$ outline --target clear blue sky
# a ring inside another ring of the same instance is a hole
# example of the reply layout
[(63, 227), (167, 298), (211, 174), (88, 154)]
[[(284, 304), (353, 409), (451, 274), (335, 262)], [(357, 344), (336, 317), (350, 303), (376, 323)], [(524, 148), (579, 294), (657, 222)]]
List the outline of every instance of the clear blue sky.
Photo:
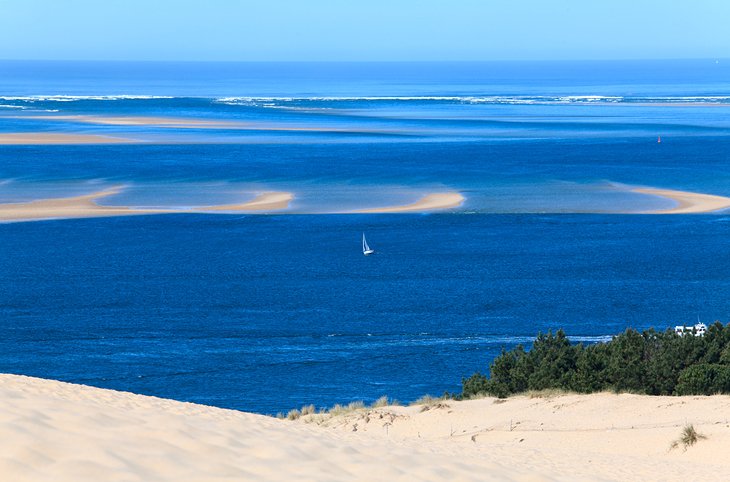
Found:
[(331, 0), (0, 0), (0, 59), (195, 60), (455, 60), (717, 58), (730, 58), (730, 0)]

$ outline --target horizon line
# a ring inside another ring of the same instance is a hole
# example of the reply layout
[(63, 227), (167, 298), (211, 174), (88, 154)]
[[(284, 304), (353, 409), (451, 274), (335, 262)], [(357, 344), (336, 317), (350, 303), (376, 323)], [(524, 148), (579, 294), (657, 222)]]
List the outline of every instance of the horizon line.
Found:
[(590, 59), (586, 58), (576, 59), (557, 58), (551, 59), (460, 59), (404, 60), (400, 59), (380, 60), (347, 60), (341, 59), (319, 60), (312, 59), (306, 60), (284, 60), (237, 60), (233, 59), (223, 60), (188, 59), (98, 59), (68, 58), (62, 59), (28, 58), (23, 59), (15, 58), (0, 58), (0, 62), (107, 62), (111, 63), (115, 62), (122, 63), (126, 62), (169, 63), (290, 63), (294, 64), (315, 63), (434, 63), (489, 63), (546, 62), (636, 62), (679, 61), (708, 61), (713, 62), (730, 61), (730, 57), (680, 57), (674, 58), (658, 57), (656, 58), (610, 58)]

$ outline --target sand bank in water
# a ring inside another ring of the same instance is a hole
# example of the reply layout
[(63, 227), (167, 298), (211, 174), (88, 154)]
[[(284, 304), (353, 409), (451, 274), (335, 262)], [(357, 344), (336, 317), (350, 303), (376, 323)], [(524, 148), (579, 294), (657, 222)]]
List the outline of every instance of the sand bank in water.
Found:
[[(112, 126), (133, 126), (154, 127), (164, 129), (213, 129), (286, 132), (303, 132), (373, 134), (417, 134), (417, 132), (402, 130), (393, 131), (361, 128), (348, 128), (329, 126), (303, 126), (280, 124), (273, 124), (212, 119), (144, 116), (107, 116), (85, 115), (22, 115), (18, 116), (6, 116), (15, 119), (26, 119), (75, 122), (88, 124)], [(27, 136), (33, 136), (29, 132)]]
[(396, 206), (392, 206), (352, 211), (356, 213), (396, 213), (423, 212), (435, 210), (449, 209), (461, 206), (465, 200), (464, 196), (459, 193), (433, 193), (425, 196), (416, 202), (411, 204)]
[(157, 214), (181, 213), (240, 212), (266, 212), (286, 209), (293, 198), (293, 194), (286, 192), (269, 192), (260, 194), (250, 201), (238, 204), (207, 206), (198, 207), (181, 210), (177, 209), (159, 209), (135, 208), (124, 206), (106, 206), (97, 204), (98, 200), (121, 192), (122, 187), (116, 187), (86, 195), (71, 197), (39, 200), (22, 203), (14, 203), (0, 204), (0, 221), (20, 221), (50, 219), (81, 218)]
[(669, 209), (651, 211), (650, 214), (678, 214), (707, 213), (730, 208), (730, 198), (721, 196), (665, 189), (647, 188), (638, 188), (632, 190), (633, 192), (667, 198), (677, 202), (677, 206)]
[[(657, 397), (604, 394), (536, 398), (486, 399), (462, 402), (447, 401), (434, 406), (392, 407), (358, 411), (332, 418), (312, 416), (293, 421), (65, 383), (10, 375), (0, 375), (0, 478), (8, 481), (107, 481), (130, 480), (158, 481), (241, 480), (278, 481), (300, 480), (315, 481), (384, 480), (407, 481), (480, 480), (519, 481), (566, 480), (722, 480), (730, 468), (730, 460), (725, 456), (730, 440), (727, 416), (730, 400), (728, 396), (698, 397)], [(687, 422), (707, 437), (687, 450), (669, 448)]]
[(131, 126), (146, 126), (176, 128), (230, 128), (243, 127), (249, 125), (244, 123), (231, 121), (167, 117), (139, 116), (103, 116), (81, 115), (28, 115), (26, 116), (12, 116), (14, 118), (45, 120), (69, 121), (93, 124), (106, 125)]
[(139, 142), (132, 139), (101, 135), (83, 134), (50, 133), (40, 132), (30, 132), (28, 133), (0, 133), (0, 145), (36, 145), (59, 144), (109, 144), (132, 143)]

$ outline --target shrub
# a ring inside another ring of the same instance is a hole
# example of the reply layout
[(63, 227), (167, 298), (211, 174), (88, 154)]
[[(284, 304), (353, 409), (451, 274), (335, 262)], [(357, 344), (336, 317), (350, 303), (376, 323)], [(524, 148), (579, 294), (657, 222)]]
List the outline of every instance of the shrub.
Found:
[(462, 397), (467, 398), (487, 394), (502, 398), (529, 390), (562, 390), (589, 393), (608, 390), (659, 395), (730, 393), (730, 327), (717, 322), (710, 326), (705, 336), (679, 336), (670, 330), (659, 332), (648, 330), (641, 333), (630, 328), (607, 342), (588, 345), (572, 345), (563, 331), (538, 335), (528, 352), (521, 344), (508, 351), (503, 349), (490, 366), (490, 378), (478, 372), (462, 380)]
[(683, 370), (680, 374), (676, 390), (678, 395), (697, 395), (723, 393), (730, 393), (730, 366), (717, 364), (697, 364), (689, 367)]

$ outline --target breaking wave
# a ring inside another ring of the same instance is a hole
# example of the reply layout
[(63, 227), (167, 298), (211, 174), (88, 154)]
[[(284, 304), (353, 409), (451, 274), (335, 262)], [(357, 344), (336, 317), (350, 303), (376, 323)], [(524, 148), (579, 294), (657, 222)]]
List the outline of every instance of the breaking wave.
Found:
[(550, 105), (555, 104), (617, 104), (621, 103), (664, 104), (730, 104), (730, 96), (636, 96), (632, 97), (599, 95), (523, 96), (496, 95), (492, 96), (323, 96), (301, 97), (260, 97), (254, 96), (226, 97), (216, 98), (214, 102), (231, 105), (266, 107), (295, 106), (305, 104), (332, 103), (387, 103), (402, 102), (425, 103), (478, 104)]
[(100, 101), (127, 100), (140, 100), (163, 99), (172, 99), (176, 97), (172, 96), (135, 95), (134, 95), (39, 95), (35, 96), (0, 96), (0, 100), (9, 101), (32, 102), (46, 102), (50, 101), (61, 102), (85, 101), (89, 100)]

